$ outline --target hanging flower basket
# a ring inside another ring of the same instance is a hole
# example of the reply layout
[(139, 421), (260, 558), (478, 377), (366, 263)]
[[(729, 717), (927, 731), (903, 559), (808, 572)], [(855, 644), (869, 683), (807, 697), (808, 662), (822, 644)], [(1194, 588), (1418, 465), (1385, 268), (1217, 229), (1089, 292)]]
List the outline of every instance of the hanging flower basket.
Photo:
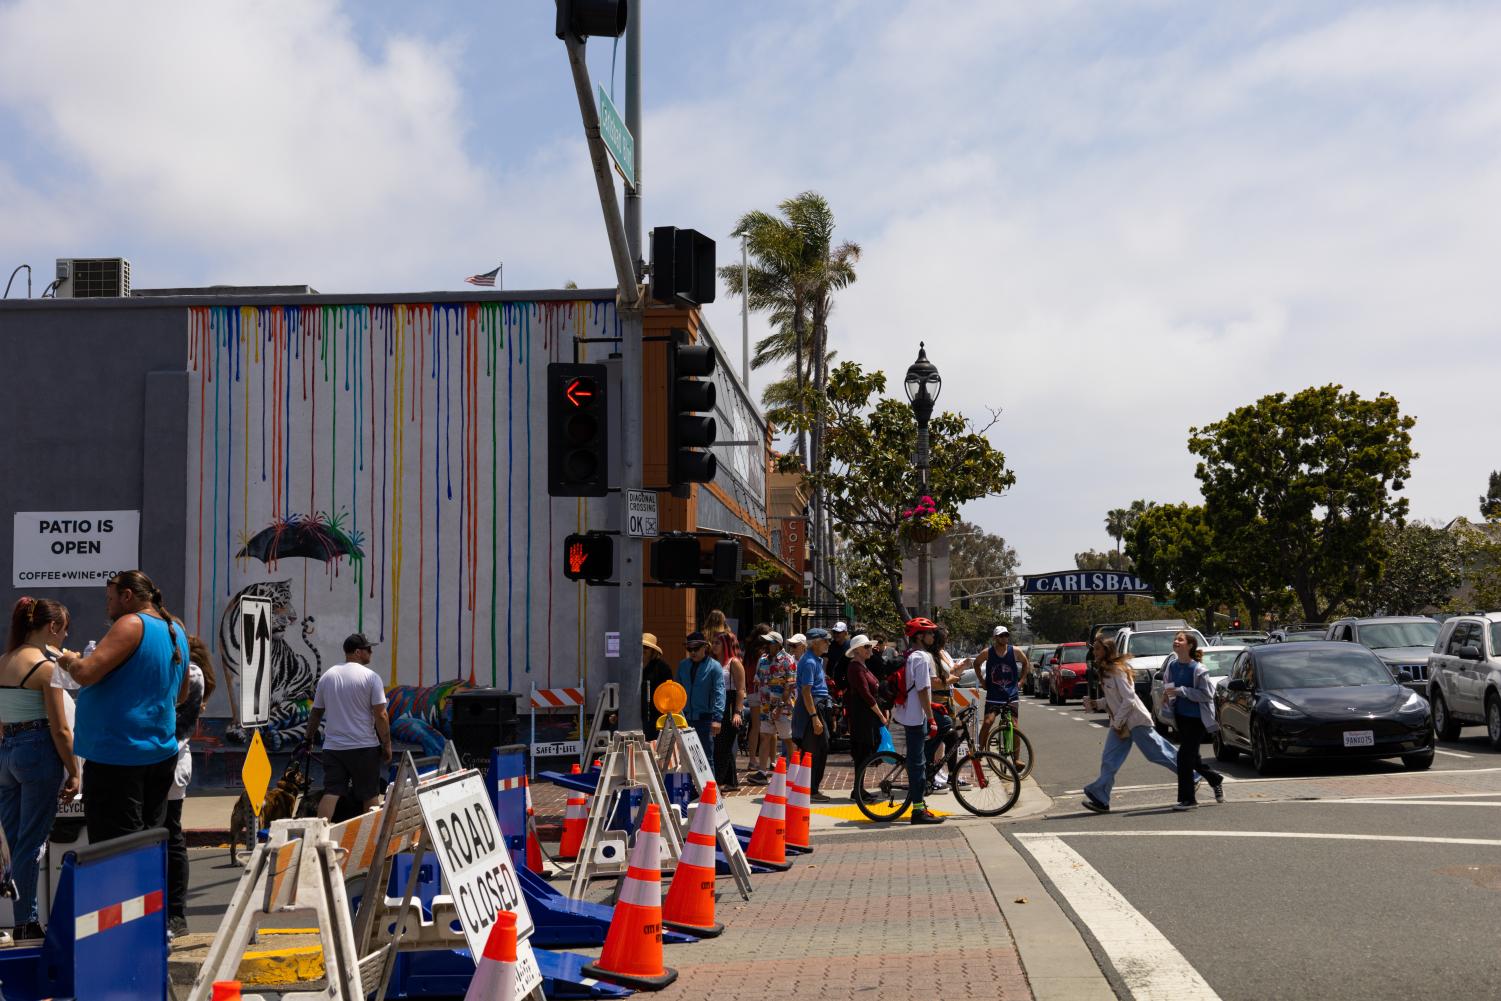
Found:
[(906, 538), (915, 543), (929, 543), (939, 538), (952, 526), (953, 520), (949, 514), (938, 511), (933, 498), (925, 495), (916, 502), (913, 507), (902, 512), (902, 531)]

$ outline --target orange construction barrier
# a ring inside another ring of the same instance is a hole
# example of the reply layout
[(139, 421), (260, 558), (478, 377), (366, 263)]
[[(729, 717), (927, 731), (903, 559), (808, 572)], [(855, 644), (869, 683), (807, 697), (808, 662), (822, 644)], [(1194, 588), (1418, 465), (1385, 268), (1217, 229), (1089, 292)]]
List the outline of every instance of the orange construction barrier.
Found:
[(518, 991), (516, 972), (517, 950), (517, 918), (513, 912), (501, 910), (498, 914), (477, 967), (465, 996), (465, 1001), (517, 1001)]
[(212, 984), (211, 991), (212, 1001), (240, 1001), (242, 994), (242, 981), (217, 981)]
[(659, 807), (654, 803), (648, 805), (630, 857), (628, 871), (622, 883), (602, 952), (598, 960), (581, 968), (585, 975), (643, 990), (660, 990), (677, 980), (677, 971), (664, 966), (659, 856), (661, 821)]
[(785, 872), (791, 866), (786, 858), (785, 845), (786, 805), (786, 779), (787, 769), (785, 757), (778, 757), (772, 782), (763, 801), (762, 808), (753, 832), (746, 856), (752, 862)]
[(568, 860), (576, 858), (583, 841), (587, 824), (586, 798), (582, 796), (568, 798), (564, 818), (561, 842), (557, 855), (558, 859)]
[(811, 752), (805, 753), (794, 752), (794, 764), (789, 773), (789, 791), (786, 813), (785, 844), (811, 850), (809, 842), (810, 830), (810, 810)]
[(663, 924), (669, 928), (702, 937), (713, 937), (722, 933), (724, 926), (715, 921), (716, 838), (718, 807), (717, 784), (708, 782), (702, 793), (663, 907)]
[(526, 828), (525, 859), (527, 868), (533, 872), (545, 876), (546, 870), (541, 850), (540, 841), (537, 835), (533, 808), (529, 784), (525, 775), (521, 775), (521, 781), (525, 791), (526, 813)]

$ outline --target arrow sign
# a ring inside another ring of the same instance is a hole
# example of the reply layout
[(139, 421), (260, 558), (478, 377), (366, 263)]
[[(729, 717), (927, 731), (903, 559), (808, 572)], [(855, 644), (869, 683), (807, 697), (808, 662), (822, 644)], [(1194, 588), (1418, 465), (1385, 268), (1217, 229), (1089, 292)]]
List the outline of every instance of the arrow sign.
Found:
[(240, 629), (239, 671), (240, 689), (238, 724), (243, 727), (263, 726), (269, 722), (272, 680), (272, 645), (271, 622), (272, 609), (270, 599), (259, 597), (245, 597), (240, 599), (238, 614)]
[(595, 388), (592, 380), (581, 378), (574, 378), (565, 389), (565, 397), (576, 407), (582, 408), (587, 402), (591, 401), (595, 394)]

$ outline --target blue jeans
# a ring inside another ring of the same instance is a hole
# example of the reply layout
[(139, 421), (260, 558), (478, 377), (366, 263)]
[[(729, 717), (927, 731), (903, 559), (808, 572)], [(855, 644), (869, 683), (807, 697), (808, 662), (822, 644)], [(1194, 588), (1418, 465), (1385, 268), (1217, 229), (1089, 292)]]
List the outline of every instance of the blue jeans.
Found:
[(927, 725), (925, 723), (917, 726), (904, 725), (906, 740), (906, 762), (909, 788), (912, 792), (912, 801), (914, 805), (925, 804), (927, 749)]
[(697, 735), (702, 746), (706, 757), (711, 763), (714, 759), (715, 745), (715, 736), (712, 731), (713, 720), (708, 719), (692, 721), (691, 726)]
[(1133, 743), (1138, 747), (1146, 758), (1175, 772), (1177, 767), (1177, 752), (1169, 742), (1155, 731), (1152, 726), (1144, 724), (1131, 729), (1129, 739), (1120, 737), (1113, 729), (1107, 730), (1101, 760), (1101, 774), (1095, 781), (1084, 788), (1084, 793), (1096, 802), (1108, 807), (1116, 774), (1128, 755)]
[(40, 853), (51, 831), (65, 770), (53, 744), (50, 729), (26, 730), (7, 737), (0, 744), (0, 819), (11, 854), (11, 871), (18, 891), (14, 907), (15, 924), (19, 926), (38, 919), (37, 892)]

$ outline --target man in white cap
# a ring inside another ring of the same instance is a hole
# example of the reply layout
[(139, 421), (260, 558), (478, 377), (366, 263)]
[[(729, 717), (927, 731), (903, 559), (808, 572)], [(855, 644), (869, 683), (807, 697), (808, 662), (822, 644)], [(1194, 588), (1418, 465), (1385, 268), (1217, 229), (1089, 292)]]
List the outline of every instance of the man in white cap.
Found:
[(835, 622), (832, 626), (828, 652), (825, 657), (825, 672), (831, 689), (842, 696), (846, 683), (847, 653), (850, 643), (849, 625), (843, 620)]
[(980, 747), (988, 747), (991, 728), (999, 715), (1008, 710), (1015, 721), (1019, 716), (1020, 698), (1019, 689), (1021, 682), (1030, 674), (1031, 666), (1025, 653), (1011, 644), (1009, 628), (1003, 624), (995, 627), (993, 631), (992, 646), (988, 649), (983, 661), (983, 669), (979, 671), (985, 683), (985, 699), (984, 718), (980, 738)]

